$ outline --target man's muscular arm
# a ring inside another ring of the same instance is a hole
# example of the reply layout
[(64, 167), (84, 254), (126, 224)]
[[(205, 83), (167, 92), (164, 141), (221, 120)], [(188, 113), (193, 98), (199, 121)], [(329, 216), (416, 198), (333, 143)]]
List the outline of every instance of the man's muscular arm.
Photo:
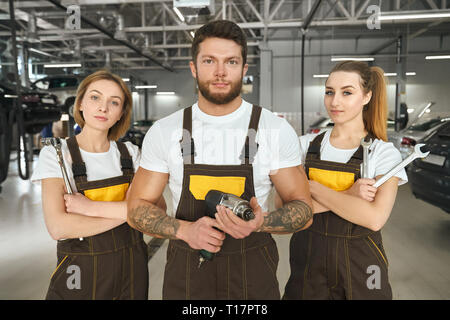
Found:
[(133, 227), (147, 234), (157, 237), (163, 238), (176, 239), (176, 235), (180, 226), (180, 222), (176, 219), (170, 217), (159, 207), (149, 202), (136, 204), (138, 206), (130, 209), (128, 216), (128, 223)]
[(310, 206), (304, 202), (300, 200), (294, 200), (287, 203), (281, 207), (269, 213), (264, 217), (264, 221), (261, 227), (258, 231), (273, 233), (293, 233), (300, 230), (304, 229), (307, 224), (309, 223), (312, 218), (312, 211)]
[(158, 206), (161, 201), (161, 197), (168, 180), (168, 174), (164, 173), (155, 172), (139, 168), (132, 182), (130, 194), (127, 205), (128, 209), (127, 220), (130, 226), (142, 232), (155, 237), (184, 240), (187, 244), (194, 249), (204, 249), (214, 253), (219, 251), (225, 237), (223, 233), (213, 228), (218, 226), (215, 220), (209, 217), (203, 217), (194, 222), (185, 221), (168, 216), (165, 211)]
[(299, 170), (295, 167), (280, 169), (271, 175), (271, 179), (281, 199), (285, 203), (281, 208), (269, 213), (263, 212), (255, 197), (251, 199), (250, 204), (255, 214), (255, 218), (249, 221), (245, 221), (235, 216), (230, 209), (221, 206), (217, 206), (217, 211), (216, 218), (219, 224), (219, 228), (233, 237), (237, 239), (245, 238), (253, 232), (284, 233), (291, 233), (305, 229), (312, 224), (312, 203), (309, 191), (309, 185), (303, 170)]

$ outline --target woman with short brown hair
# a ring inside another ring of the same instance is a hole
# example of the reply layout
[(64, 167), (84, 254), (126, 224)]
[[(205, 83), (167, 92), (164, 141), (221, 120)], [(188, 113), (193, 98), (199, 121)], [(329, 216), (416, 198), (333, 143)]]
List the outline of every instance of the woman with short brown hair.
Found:
[(41, 151), (37, 167), (32, 178), (33, 181), (42, 181), (42, 202), (46, 226), (52, 238), (58, 241), (57, 248), (58, 264), (52, 275), (46, 299), (147, 299), (148, 287), (147, 249), (141, 233), (129, 227), (127, 223), (126, 196), (135, 171), (138, 169), (140, 155), (138, 147), (129, 142), (123, 143), (115, 141), (126, 132), (129, 126), (132, 108), (132, 99), (130, 91), (121, 78), (104, 69), (87, 76), (79, 86), (75, 102), (74, 115), (76, 121), (82, 129), (81, 133), (62, 142), (62, 149), (65, 165), (74, 194), (67, 194), (60, 169), (56, 160), (55, 150), (51, 147), (44, 147)]

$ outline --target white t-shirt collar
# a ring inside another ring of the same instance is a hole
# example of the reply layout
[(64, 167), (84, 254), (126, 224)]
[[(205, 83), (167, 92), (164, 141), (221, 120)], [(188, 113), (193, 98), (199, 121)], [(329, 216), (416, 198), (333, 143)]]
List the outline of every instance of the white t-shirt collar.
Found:
[(236, 110), (229, 114), (222, 116), (215, 116), (204, 113), (198, 106), (198, 102), (197, 102), (192, 106), (193, 110), (193, 114), (201, 121), (209, 123), (220, 123), (229, 122), (234, 120), (238, 118), (248, 110), (252, 105), (244, 100), (243, 98), (240, 106)]

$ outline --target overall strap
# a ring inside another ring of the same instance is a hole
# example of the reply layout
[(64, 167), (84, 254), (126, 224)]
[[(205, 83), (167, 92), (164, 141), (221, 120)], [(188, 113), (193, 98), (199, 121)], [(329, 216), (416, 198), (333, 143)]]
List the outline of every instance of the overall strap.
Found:
[(310, 161), (320, 160), (320, 153), (321, 143), (326, 132), (323, 132), (315, 137), (310, 143), (309, 146), (306, 156), (304, 166), (306, 175), (309, 179), (309, 173)]
[(179, 141), (184, 164), (194, 164), (195, 151), (194, 142), (192, 135), (192, 106), (184, 109), (183, 118), (183, 126), (182, 139)]
[(134, 172), (133, 165), (132, 157), (129, 153), (128, 149), (124, 143), (117, 141), (116, 144), (120, 153), (121, 171), (122, 169), (123, 175), (129, 175), (133, 176)]
[(258, 129), (259, 121), (261, 115), (262, 109), (260, 106), (252, 105), (252, 112), (249, 124), (248, 131), (246, 138), (245, 143), (243, 148), (239, 159), (246, 165), (254, 163), (253, 162), (256, 154), (258, 150), (259, 145), (256, 141), (256, 134)]
[(77, 185), (77, 189), (79, 189), (77, 184), (87, 182), (86, 167), (84, 162), (82, 159), (78, 144), (75, 136), (74, 136), (67, 139), (67, 144), (72, 160), (72, 170), (74, 179)]

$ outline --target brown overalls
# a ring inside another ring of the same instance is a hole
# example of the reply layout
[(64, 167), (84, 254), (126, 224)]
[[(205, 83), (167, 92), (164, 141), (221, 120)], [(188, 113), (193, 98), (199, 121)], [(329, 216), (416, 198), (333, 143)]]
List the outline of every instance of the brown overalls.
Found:
[[(381, 234), (343, 219), (331, 211), (315, 214), (312, 226), (306, 230), (294, 233), (290, 243), (290, 257), (291, 275), (285, 288), (284, 299), (392, 299), (392, 293), (388, 278), (388, 262), (383, 248)], [(320, 151), (321, 143), (325, 133), (317, 136), (310, 144), (305, 163), (305, 169), (309, 179), (317, 181), (337, 191), (347, 190), (360, 176), (360, 165), (362, 161), (362, 147), (360, 146), (347, 163), (339, 163), (330, 161), (320, 160)]]
[[(170, 240), (168, 248), (163, 287), (163, 299), (280, 299), (278, 282), (276, 276), (278, 261), (278, 251), (274, 240), (269, 233), (253, 233), (244, 239), (235, 239), (227, 234), (220, 251), (209, 261), (205, 261), (198, 269), (199, 259), (199, 251), (191, 248), (186, 242), (179, 240)], [(249, 127), (249, 132), (241, 155), (242, 165), (207, 165), (194, 163), (194, 142), (192, 138), (192, 107), (185, 108), (183, 122), (184, 134), (181, 143), (184, 166), (182, 191), (175, 218), (190, 221), (195, 221), (205, 215), (205, 196), (208, 191), (213, 189), (232, 194), (247, 200), (255, 196), (252, 163), (257, 150), (256, 142), (250, 132), (255, 132), (258, 128), (258, 124), (261, 111), (261, 107), (253, 106)]]
[[(50, 300), (59, 299), (103, 299), (107, 300), (124, 299), (148, 299), (148, 271), (147, 248), (141, 233), (130, 227), (127, 223), (123, 224), (108, 231), (89, 237), (85, 237), (81, 242), (78, 238), (58, 241), (57, 248), (58, 263), (56, 269), (52, 275), (46, 299)], [(132, 160), (125, 145), (119, 142), (117, 144), (120, 154), (121, 166), (123, 175), (107, 179), (94, 181), (87, 181), (85, 164), (82, 159), (75, 136), (66, 140), (73, 160), (72, 169), (77, 190), (91, 200), (100, 201), (123, 201), (134, 174)]]

